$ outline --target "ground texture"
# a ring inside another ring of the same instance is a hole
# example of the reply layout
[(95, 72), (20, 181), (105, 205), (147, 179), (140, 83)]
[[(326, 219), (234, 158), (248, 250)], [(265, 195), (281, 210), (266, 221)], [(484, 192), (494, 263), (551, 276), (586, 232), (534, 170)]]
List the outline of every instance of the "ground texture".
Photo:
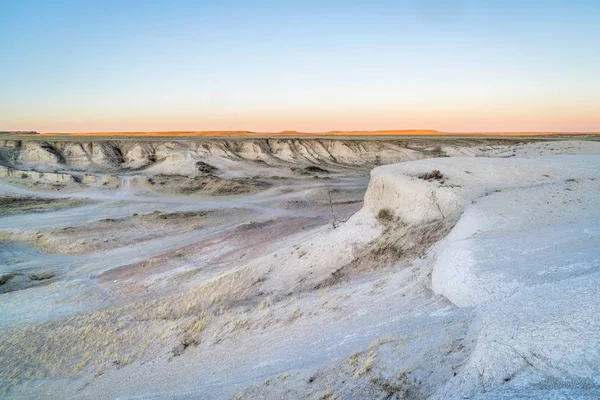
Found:
[(63, 139), (54, 141), (7, 139), (0, 142), (0, 392), (5, 398), (240, 399), (426, 399), (591, 399), (600, 397), (600, 208), (600, 143), (591, 140), (457, 139), (210, 139), (159, 141)]

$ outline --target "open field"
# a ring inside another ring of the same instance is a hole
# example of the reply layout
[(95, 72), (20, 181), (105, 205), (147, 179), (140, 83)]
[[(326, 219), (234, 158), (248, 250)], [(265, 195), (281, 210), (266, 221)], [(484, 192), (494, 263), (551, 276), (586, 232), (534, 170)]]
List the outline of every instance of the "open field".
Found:
[(506, 136), (448, 135), (367, 136), (363, 132), (267, 137), (242, 132), (237, 136), (174, 134), (0, 135), (0, 396), (5, 398), (238, 399), (463, 399), (492, 399), (540, 397), (591, 399), (600, 396), (599, 298), (600, 270), (600, 135)]

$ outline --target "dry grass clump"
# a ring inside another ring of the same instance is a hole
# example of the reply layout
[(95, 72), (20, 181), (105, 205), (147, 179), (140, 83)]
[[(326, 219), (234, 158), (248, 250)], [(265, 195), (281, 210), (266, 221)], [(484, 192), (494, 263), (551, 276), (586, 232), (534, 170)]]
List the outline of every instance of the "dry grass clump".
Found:
[(376, 353), (379, 347), (385, 344), (396, 342), (396, 344), (400, 342), (392, 338), (387, 337), (385, 338), (381, 338), (376, 340), (371, 343), (366, 351), (352, 353), (346, 362), (352, 369), (356, 378), (359, 378), (368, 373), (373, 369), (376, 361)]
[(100, 371), (112, 366), (121, 367), (160, 350), (161, 346), (152, 346), (158, 339), (164, 341), (173, 340), (179, 336), (181, 346), (177, 351), (181, 352), (191, 345), (199, 343), (198, 337), (209, 325), (213, 316), (251, 297), (254, 287), (246, 269), (226, 274), (188, 291), (154, 300), (130, 304), (105, 310), (89, 312), (33, 326), (22, 326), (0, 330), (0, 381), (16, 384), (24, 379), (52, 377), (72, 377), (88, 367)]
[(376, 357), (374, 352), (370, 352), (367, 358), (360, 368), (357, 370), (356, 375), (357, 378), (362, 376), (372, 371), (373, 366), (375, 363)]
[(182, 329), (181, 340), (179, 344), (173, 348), (172, 352), (173, 356), (180, 356), (189, 346), (196, 346), (200, 343), (199, 336), (210, 324), (212, 317), (210, 314), (206, 314), (198, 316), (192, 318), (183, 325)]
[(407, 374), (411, 372), (403, 370), (393, 379), (389, 379), (379, 376), (371, 377), (370, 382), (378, 388), (386, 398), (403, 399), (419, 399), (423, 398), (423, 394), (420, 389), (420, 382), (416, 382), (410, 379)]
[(289, 324), (293, 323), (295, 321), (302, 316), (302, 313), (300, 309), (296, 307), (288, 317), (286, 322)]
[(364, 273), (370, 272), (383, 265), (391, 266), (400, 261), (412, 259), (423, 256), (431, 246), (447, 235), (454, 225), (455, 220), (441, 219), (433, 221), (409, 225), (399, 222), (391, 224), (387, 224), (383, 234), (368, 246), (359, 251), (355, 259), (351, 262), (332, 272), (328, 278), (319, 283), (319, 288), (330, 286)]
[(392, 266), (403, 260), (408, 260), (423, 256), (433, 245), (447, 235), (457, 221), (449, 218), (429, 221), (418, 224), (407, 224), (397, 220), (393, 223), (387, 223), (381, 236), (368, 245), (357, 251), (356, 256), (351, 262), (335, 270), (327, 277), (316, 284), (315, 288), (320, 289), (325, 288), (366, 273), (371, 272), (382, 266)]
[(405, 225), (400, 223), (389, 226), (379, 238), (375, 242), (370, 249), (371, 255), (379, 258), (383, 257), (391, 261), (397, 261), (401, 259), (420, 257), (424, 255), (431, 246), (446, 236), (454, 225), (455, 221), (442, 219), (416, 224)]
[(399, 350), (400, 346), (409, 339), (405, 337), (398, 339), (384, 337), (372, 342), (365, 351), (355, 352), (346, 360), (346, 364), (350, 367), (350, 371), (355, 379), (368, 378), (368, 382), (379, 392), (384, 396), (380, 398), (409, 399), (417, 399), (424, 398), (420, 388), (420, 382), (414, 380), (409, 377), (410, 371), (406, 369), (403, 370), (394, 377), (389, 377), (378, 374), (376, 368), (378, 357), (384, 356), (385, 352), (382, 352), (381, 346), (388, 344), (395, 346), (395, 351)]
[(394, 218), (392, 211), (387, 208), (384, 208), (380, 209), (377, 215), (377, 219), (381, 222), (383, 223), (392, 221)]
[(261, 311), (273, 306), (274, 303), (273, 300), (265, 300), (257, 306), (256, 311)]
[(330, 387), (326, 387), (322, 394), (317, 398), (320, 400), (336, 400), (340, 399), (340, 396), (338, 394), (334, 393)]

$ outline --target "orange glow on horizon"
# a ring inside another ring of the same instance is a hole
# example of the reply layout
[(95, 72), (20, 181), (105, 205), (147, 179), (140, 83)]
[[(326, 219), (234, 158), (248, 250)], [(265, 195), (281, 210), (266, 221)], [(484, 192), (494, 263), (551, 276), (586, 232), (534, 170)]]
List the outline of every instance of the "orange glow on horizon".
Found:
[(600, 112), (594, 114), (585, 109), (557, 110), (540, 110), (535, 113), (517, 109), (481, 109), (467, 112), (463, 110), (415, 110), (405, 111), (383, 110), (364, 112), (357, 110), (338, 111), (334, 112), (283, 114), (266, 116), (258, 114), (210, 115), (194, 115), (189, 113), (178, 115), (115, 115), (104, 118), (50, 116), (46, 118), (20, 118), (13, 121), (1, 121), (0, 130), (34, 130), (40, 132), (139, 132), (192, 131), (236, 131), (269, 132), (295, 131), (304, 132), (359, 131), (400, 130), (434, 130), (446, 132), (600, 132)]

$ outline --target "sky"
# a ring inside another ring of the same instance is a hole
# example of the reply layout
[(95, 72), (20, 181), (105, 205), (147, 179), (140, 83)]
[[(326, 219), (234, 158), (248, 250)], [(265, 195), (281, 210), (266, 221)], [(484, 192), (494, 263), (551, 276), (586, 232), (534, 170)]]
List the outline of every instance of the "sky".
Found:
[(450, 132), (553, 131), (574, 132), (600, 131), (600, 0), (408, 0), (404, 1), (306, 0), (222, 0), (216, 1), (94, 0), (0, 0), (0, 130), (55, 132), (211, 130), (248, 130), (257, 132), (404, 129), (433, 129)]

